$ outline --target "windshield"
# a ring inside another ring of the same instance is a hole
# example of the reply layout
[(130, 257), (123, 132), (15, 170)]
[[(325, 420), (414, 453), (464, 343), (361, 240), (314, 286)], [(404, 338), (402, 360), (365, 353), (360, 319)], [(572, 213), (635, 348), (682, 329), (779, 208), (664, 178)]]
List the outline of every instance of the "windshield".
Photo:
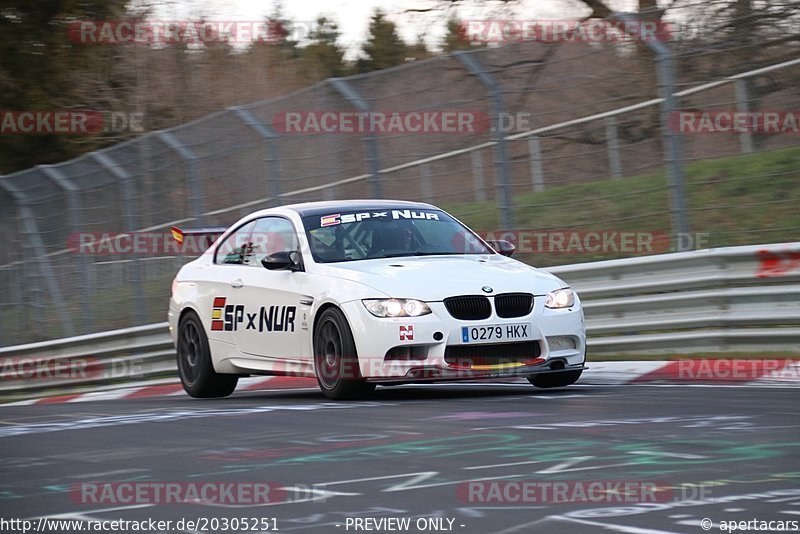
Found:
[(351, 213), (344, 212), (306, 216), (303, 220), (314, 260), (319, 263), (325, 263), (408, 256), (482, 254), (495, 254), (471, 231), (442, 211), (436, 210), (376, 209), (376, 210)]

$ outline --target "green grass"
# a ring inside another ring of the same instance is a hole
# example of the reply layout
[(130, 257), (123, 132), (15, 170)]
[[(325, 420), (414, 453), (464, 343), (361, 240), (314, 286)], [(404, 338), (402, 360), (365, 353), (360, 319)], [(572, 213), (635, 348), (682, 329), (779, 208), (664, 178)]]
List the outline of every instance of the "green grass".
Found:
[[(800, 148), (791, 148), (744, 156), (694, 162), (685, 166), (685, 180), (691, 233), (703, 233), (699, 248), (703, 248), (798, 240), (800, 234)], [(663, 236), (671, 233), (669, 194), (664, 170), (650, 175), (610, 179), (552, 187), (542, 192), (518, 194), (514, 199), (515, 226), (519, 229), (597, 231), (655, 232)], [(498, 213), (493, 202), (485, 203), (471, 202), (442, 206), (476, 230), (491, 231), (499, 228)], [(546, 266), (627, 257), (624, 253), (608, 252), (602, 253), (552, 253), (520, 254), (517, 258), (541, 266)], [(670, 245), (665, 243), (656, 252), (670, 252)]]

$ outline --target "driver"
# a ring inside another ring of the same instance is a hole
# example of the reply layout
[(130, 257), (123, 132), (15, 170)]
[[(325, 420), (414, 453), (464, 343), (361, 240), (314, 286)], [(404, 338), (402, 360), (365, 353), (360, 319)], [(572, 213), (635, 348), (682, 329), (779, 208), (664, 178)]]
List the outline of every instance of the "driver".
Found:
[(370, 248), (370, 256), (377, 255), (390, 251), (393, 252), (407, 252), (411, 251), (411, 245), (414, 234), (414, 225), (409, 221), (394, 221), (390, 222), (383, 222), (375, 224), (372, 233), (372, 244)]

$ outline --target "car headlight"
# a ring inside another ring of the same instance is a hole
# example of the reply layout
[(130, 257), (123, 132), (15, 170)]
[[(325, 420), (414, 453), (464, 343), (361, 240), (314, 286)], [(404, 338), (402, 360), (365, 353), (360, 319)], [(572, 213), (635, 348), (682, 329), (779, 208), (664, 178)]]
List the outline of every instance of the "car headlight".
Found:
[(427, 304), (421, 301), (413, 299), (376, 299), (374, 300), (363, 300), (362, 302), (371, 314), (377, 317), (415, 317), (430, 314), (431, 310)]
[(570, 288), (564, 288), (549, 292), (546, 296), (545, 307), (553, 309), (568, 308), (574, 306), (574, 291)]

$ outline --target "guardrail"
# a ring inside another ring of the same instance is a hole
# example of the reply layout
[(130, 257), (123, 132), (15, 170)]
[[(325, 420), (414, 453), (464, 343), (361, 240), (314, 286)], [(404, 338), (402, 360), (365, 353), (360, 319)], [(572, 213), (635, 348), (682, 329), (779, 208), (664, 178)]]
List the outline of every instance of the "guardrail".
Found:
[[(9, 347), (0, 349), (0, 392), (7, 394), (128, 382), (132, 380), (144, 380), (162, 376), (177, 376), (175, 353), (168, 331), (168, 322), (155, 324)], [(37, 375), (36, 380), (26, 380), (26, 374), (29, 370)], [(38, 362), (46, 367), (37, 369)], [(28, 362), (20, 366), (21, 361)]]
[(722, 248), (555, 267), (547, 270), (567, 281), (577, 290), (583, 301), (587, 320), (588, 348), (590, 354), (676, 354), (729, 351), (750, 352), (800, 352), (800, 243), (791, 243)]
[[(587, 319), (589, 357), (604, 354), (676, 354), (729, 351), (754, 352), (800, 352), (800, 242), (725, 248), (560, 266), (547, 269), (572, 285), (581, 294)], [(3, 364), (0, 392), (11, 394), (58, 388), (90, 386), (165, 376), (176, 375), (174, 351), (165, 322), (155, 324), (0, 349), (0, 361), (7, 362), (27, 358), (31, 360), (66, 361), (82, 358), (87, 362), (87, 371), (80, 376), (45, 380), (10, 379), (5, 373), (8, 366)]]

